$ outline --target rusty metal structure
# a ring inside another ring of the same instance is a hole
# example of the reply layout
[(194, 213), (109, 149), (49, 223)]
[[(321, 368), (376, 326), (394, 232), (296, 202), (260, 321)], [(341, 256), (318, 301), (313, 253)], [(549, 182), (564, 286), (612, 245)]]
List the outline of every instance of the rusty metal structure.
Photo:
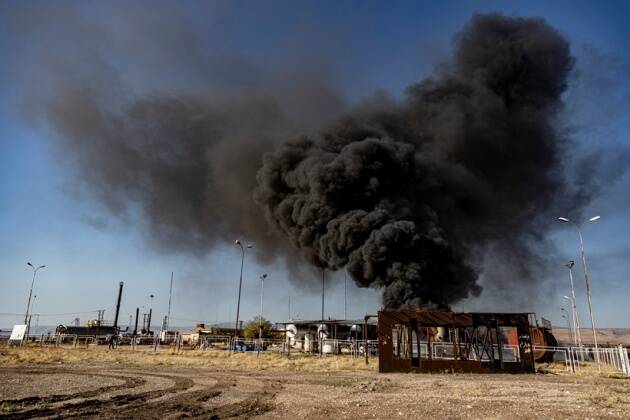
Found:
[(445, 311), (428, 311), (394, 310), (386, 309), (378, 312), (379, 368), (379, 372), (469, 372), (486, 373), (495, 372), (518, 373), (534, 373), (534, 357), (529, 313), (456, 313)]

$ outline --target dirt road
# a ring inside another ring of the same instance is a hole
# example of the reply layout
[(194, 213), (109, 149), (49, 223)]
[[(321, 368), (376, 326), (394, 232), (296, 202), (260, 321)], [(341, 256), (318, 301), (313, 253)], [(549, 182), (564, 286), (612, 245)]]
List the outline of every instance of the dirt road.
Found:
[(221, 418), (234, 417), (293, 418), (464, 418), (514, 419), (529, 418), (630, 418), (630, 384), (628, 380), (557, 375), (445, 375), (381, 374), (368, 370), (308, 372), (286, 369), (229, 368), (198, 366), (186, 366), (186, 357), (172, 356), (182, 362), (168, 365), (121, 362), (83, 363), (72, 362), (0, 364), (0, 418), (68, 418), (72, 417), (125, 418)]

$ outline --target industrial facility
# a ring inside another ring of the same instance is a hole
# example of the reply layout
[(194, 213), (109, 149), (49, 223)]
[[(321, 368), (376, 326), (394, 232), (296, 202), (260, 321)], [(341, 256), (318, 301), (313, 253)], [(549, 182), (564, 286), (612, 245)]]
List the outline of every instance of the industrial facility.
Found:
[(281, 323), (286, 336), (286, 341), (289, 351), (295, 351), (309, 353), (334, 354), (364, 354), (366, 343), (371, 354), (376, 354), (378, 333), (376, 322), (372, 321), (367, 323), (362, 320), (293, 320)]
[(24, 325), (26, 334), (21, 343), (39, 341), (40, 345), (98, 345), (107, 342), (111, 345), (150, 346), (157, 352), (163, 346), (177, 350), (207, 350), (277, 352), (289, 357), (293, 354), (318, 355), (322, 357), (333, 355), (365, 358), (365, 362), (378, 357), (379, 372), (454, 373), (534, 373), (536, 364), (558, 362), (564, 363), (567, 370), (577, 371), (582, 363), (589, 360), (603, 362), (630, 373), (624, 349), (608, 347), (595, 350), (585, 346), (559, 347), (550, 322), (531, 313), (459, 313), (437, 309), (425, 310), (418, 305), (408, 309), (382, 309), (375, 315), (365, 315), (363, 319), (346, 320), (340, 319), (290, 320), (274, 324), (265, 336), (244, 336), (242, 320), (237, 330), (232, 323), (211, 325), (199, 322), (194, 329), (186, 331), (169, 328), (170, 315), (166, 315), (158, 332), (151, 331), (152, 307), (144, 314), (140, 325), (140, 308), (135, 308), (135, 326), (130, 325), (123, 330), (118, 326), (124, 283), (119, 282), (113, 322), (104, 320), (104, 310), (98, 311), (98, 318), (89, 320), (82, 327), (77, 317), (74, 325), (59, 325), (53, 335), (29, 336), (30, 325)]

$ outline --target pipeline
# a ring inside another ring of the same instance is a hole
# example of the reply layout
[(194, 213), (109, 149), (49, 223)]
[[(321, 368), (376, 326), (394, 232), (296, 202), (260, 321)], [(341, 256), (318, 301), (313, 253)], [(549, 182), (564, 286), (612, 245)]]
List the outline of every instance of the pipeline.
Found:
[(119, 284), (119, 289), (116, 307), (116, 309), (113, 327), (116, 329), (118, 325), (118, 321), (120, 308), (121, 301), (123, 288), (123, 283), (122, 280)]

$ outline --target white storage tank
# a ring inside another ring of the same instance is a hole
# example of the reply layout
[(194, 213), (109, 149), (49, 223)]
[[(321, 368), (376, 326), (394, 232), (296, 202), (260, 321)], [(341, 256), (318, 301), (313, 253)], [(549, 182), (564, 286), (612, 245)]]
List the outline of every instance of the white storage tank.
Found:
[(310, 352), (312, 349), (312, 342), (313, 342), (311, 333), (306, 333), (304, 336), (304, 349), (302, 349), (306, 352)]

